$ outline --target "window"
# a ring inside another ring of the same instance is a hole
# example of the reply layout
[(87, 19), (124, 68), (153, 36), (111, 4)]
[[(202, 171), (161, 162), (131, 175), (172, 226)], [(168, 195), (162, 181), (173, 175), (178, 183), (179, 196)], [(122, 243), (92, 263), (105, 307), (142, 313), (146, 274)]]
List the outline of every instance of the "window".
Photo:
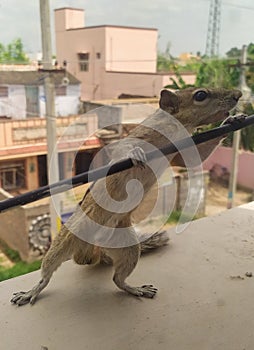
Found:
[(65, 96), (67, 95), (67, 91), (66, 86), (62, 85), (58, 86), (55, 87), (55, 92), (56, 96)]
[(8, 87), (4, 86), (0, 86), (0, 97), (8, 97)]
[(80, 71), (84, 71), (85, 72), (89, 70), (89, 53), (78, 53), (78, 55)]
[(101, 53), (99, 52), (96, 53), (96, 58), (99, 59), (101, 58)]
[(25, 186), (25, 170), (24, 163), (23, 162), (19, 162), (15, 163), (7, 163), (0, 165), (0, 186), (6, 190), (12, 190), (22, 188), (26, 187)]

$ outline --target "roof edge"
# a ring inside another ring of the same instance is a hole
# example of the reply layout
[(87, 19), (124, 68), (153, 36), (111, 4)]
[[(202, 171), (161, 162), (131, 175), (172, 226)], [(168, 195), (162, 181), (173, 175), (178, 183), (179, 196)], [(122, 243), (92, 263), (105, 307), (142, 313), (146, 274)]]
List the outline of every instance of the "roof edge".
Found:
[(157, 28), (147, 27), (140, 27), (132, 26), (114, 25), (110, 25), (104, 24), (104, 25), (86, 26), (87, 27), (74, 28), (70, 28), (65, 31), (83, 30), (89, 29), (104, 28), (121, 28), (126, 29), (141, 30), (158, 31), (158, 29)]

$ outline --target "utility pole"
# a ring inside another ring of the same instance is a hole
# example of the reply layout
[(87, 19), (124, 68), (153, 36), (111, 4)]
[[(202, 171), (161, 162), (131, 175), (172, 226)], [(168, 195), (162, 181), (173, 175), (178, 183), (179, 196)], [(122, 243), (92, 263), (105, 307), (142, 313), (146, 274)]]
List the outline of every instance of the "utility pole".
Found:
[[(46, 106), (46, 117), (47, 139), (47, 156), (48, 178), (49, 185), (58, 181), (59, 181), (58, 154), (57, 149), (56, 123), (55, 106), (55, 89), (54, 80), (52, 74), (54, 70), (52, 63), (51, 29), (50, 24), (50, 15), (49, 0), (40, 0), (40, 15), (41, 27), (42, 49), (42, 62), (43, 70), (46, 74), (44, 81), (44, 86)], [(60, 217), (59, 219), (60, 207), (60, 200), (57, 194), (53, 200), (51, 196), (50, 201), (51, 234), (53, 238), (57, 233), (59, 229)]]
[[(234, 132), (233, 137), (232, 160), (229, 183), (228, 198), (227, 208), (229, 209), (234, 206), (234, 200), (237, 184), (238, 164), (239, 148), (241, 132), (242, 131), (238, 130)], [(241, 71), (239, 87), (242, 92), (243, 96), (241, 100), (240, 99), (240, 104), (245, 102), (249, 100), (251, 93), (251, 89), (246, 85), (245, 73), (247, 61), (247, 47), (245, 44), (242, 48), (241, 61), (240, 65)]]

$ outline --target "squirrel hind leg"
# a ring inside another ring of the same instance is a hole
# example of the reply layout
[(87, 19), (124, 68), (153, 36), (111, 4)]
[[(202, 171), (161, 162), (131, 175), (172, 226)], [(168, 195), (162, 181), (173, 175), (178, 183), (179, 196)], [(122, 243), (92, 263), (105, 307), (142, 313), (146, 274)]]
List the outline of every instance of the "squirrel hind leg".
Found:
[(47, 253), (43, 259), (41, 269), (41, 274), (42, 278), (32, 289), (26, 292), (21, 291), (21, 292), (14, 293), (10, 303), (20, 306), (28, 303), (34, 304), (38, 296), (41, 292), (48, 284), (51, 278), (54, 271), (65, 261), (69, 259), (71, 255), (75, 245), (75, 237), (71, 233), (66, 230), (61, 231), (53, 241), (50, 248)]
[(138, 261), (140, 253), (140, 249), (139, 245), (129, 247), (116, 249), (110, 250), (112, 249), (107, 249), (107, 254), (112, 258), (115, 269), (115, 274), (114, 272), (113, 280), (117, 287), (133, 295), (140, 297), (153, 298), (158, 290), (151, 285), (144, 285), (140, 287), (135, 287), (128, 285), (125, 281), (126, 279), (131, 273), (134, 269)]

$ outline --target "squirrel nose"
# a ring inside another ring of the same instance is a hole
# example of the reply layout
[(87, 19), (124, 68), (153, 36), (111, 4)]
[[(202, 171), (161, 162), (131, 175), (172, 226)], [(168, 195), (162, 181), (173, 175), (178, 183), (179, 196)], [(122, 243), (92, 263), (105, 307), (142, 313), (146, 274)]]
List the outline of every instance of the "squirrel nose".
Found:
[(233, 99), (236, 101), (238, 101), (242, 95), (242, 92), (239, 90), (233, 90)]

